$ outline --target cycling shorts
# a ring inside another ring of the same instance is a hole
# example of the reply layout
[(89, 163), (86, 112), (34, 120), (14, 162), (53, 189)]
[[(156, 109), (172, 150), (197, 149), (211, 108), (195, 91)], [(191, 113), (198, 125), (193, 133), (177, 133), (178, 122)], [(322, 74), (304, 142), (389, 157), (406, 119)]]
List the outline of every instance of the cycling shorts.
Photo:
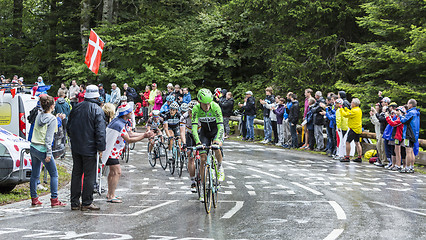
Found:
[(216, 137), (218, 130), (217, 128), (213, 129), (211, 130), (213, 131), (208, 131), (208, 129), (206, 128), (202, 128), (199, 134), (199, 138), (201, 142), (201, 144), (207, 146), (211, 146), (212, 143)]
[(196, 145), (193, 135), (190, 133), (186, 133), (186, 143), (187, 147), (195, 147)]
[(175, 125), (177, 126), (171, 127), (169, 125), (169, 130), (172, 130), (174, 134), (175, 138), (176, 136), (180, 136), (180, 129), (179, 125)]

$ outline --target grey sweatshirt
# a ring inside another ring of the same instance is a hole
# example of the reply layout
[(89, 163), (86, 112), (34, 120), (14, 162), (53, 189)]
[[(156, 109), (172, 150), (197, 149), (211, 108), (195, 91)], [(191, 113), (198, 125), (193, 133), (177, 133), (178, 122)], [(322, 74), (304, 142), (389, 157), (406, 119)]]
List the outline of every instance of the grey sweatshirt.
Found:
[(46, 152), (47, 156), (53, 155), (52, 154), (52, 144), (54, 136), (54, 134), (57, 128), (57, 120), (55, 116), (50, 113), (46, 113), (42, 112), (37, 115), (35, 123), (33, 135), (32, 140), (32, 144), (37, 145), (44, 145), (46, 149)]

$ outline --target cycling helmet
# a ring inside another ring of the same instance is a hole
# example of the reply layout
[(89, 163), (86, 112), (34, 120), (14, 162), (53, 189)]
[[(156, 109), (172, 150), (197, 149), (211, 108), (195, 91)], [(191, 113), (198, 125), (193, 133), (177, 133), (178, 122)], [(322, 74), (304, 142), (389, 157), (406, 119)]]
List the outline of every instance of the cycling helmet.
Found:
[(174, 102), (170, 105), (170, 109), (177, 109), (175, 110), (179, 109), (179, 105), (175, 102)]
[(192, 100), (189, 104), (189, 108), (191, 109), (196, 105), (199, 103), (195, 100)]
[(167, 96), (166, 101), (173, 102), (175, 99), (176, 98), (172, 95), (168, 95), (170, 96)]
[(212, 102), (213, 98), (211, 91), (207, 89), (203, 88), (204, 89), (200, 89), (197, 95), (197, 97), (199, 101), (200, 102), (206, 104), (208, 104)]
[(183, 112), (187, 112), (189, 109), (190, 108), (188, 104), (186, 103), (182, 103), (181, 107), (181, 111)]
[(160, 112), (159, 110), (153, 110), (152, 113), (153, 116), (159, 116)]

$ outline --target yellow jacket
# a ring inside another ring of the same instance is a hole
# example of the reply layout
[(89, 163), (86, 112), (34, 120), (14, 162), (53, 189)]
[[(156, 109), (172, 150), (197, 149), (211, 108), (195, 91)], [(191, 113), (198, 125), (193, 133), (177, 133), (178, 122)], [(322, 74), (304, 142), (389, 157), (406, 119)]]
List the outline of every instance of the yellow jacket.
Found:
[(341, 114), (342, 114), (343, 117), (348, 118), (348, 127), (354, 131), (355, 133), (360, 134), (362, 133), (362, 112), (360, 108), (359, 107), (355, 107), (350, 110), (348, 108), (344, 108)]
[(341, 111), (343, 111), (342, 107), (336, 110), (336, 125), (337, 129), (341, 129), (343, 131), (347, 131), (348, 129), (348, 119), (342, 116)]

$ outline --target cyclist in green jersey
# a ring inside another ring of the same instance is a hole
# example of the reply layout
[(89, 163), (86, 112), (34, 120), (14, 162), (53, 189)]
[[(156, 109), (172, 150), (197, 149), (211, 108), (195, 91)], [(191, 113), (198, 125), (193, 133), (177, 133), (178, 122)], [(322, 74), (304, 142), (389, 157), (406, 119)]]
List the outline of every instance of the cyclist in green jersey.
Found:
[[(195, 142), (198, 147), (202, 145), (208, 147), (212, 144), (222, 146), (223, 142), (224, 129), (223, 124), (223, 118), (221, 109), (219, 105), (215, 102), (213, 102), (213, 97), (211, 91), (207, 89), (200, 89), (197, 95), (200, 104), (193, 107), (192, 112), (192, 132)], [(220, 150), (214, 150), (215, 156), (218, 162), (218, 180), (223, 182), (225, 177), (224, 172), (222, 165), (222, 154)], [(204, 167), (206, 160), (207, 156), (207, 152), (205, 151), (200, 151), (201, 163), (201, 172), (204, 172)], [(201, 125), (200, 133), (197, 131), (199, 121)], [(203, 197), (204, 196), (200, 197), (200, 201), (204, 201)], [(203, 175), (201, 176), (201, 181), (204, 182)]]

